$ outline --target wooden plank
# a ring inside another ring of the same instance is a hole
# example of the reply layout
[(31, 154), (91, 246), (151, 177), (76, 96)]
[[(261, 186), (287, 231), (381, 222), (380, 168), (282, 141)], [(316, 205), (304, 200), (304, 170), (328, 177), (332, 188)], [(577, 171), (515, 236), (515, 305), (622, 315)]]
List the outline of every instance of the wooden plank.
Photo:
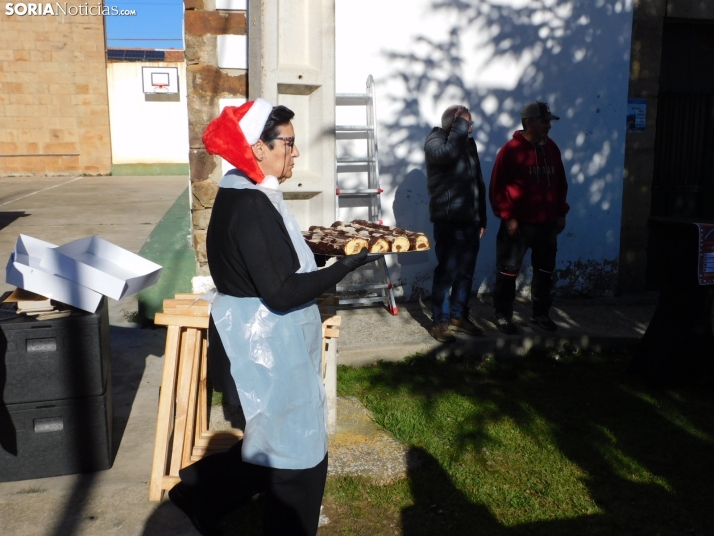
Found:
[(338, 338), (339, 336), (339, 331), (338, 329), (330, 328), (324, 328), (323, 331), (323, 337), (326, 338)]
[(219, 447), (215, 448), (211, 447), (194, 447), (193, 453), (191, 457), (192, 463), (199, 460), (206, 456), (217, 453), (227, 451), (230, 447)]
[(174, 390), (178, 361), (180, 337), (180, 328), (176, 326), (169, 326), (167, 333), (162, 380), (159, 396), (157, 423), (149, 491), (149, 500), (157, 502), (161, 500), (163, 496), (162, 480), (166, 473), (169, 442), (174, 405)]
[(179, 365), (180, 369), (176, 392), (176, 414), (174, 422), (174, 429), (171, 461), (168, 474), (172, 476), (177, 476), (180, 469), (183, 458), (184, 437), (186, 428), (188, 411), (187, 402), (189, 394), (193, 365), (193, 357), (197, 343), (198, 331), (192, 328), (183, 329), (182, 342), (182, 346), (179, 359)]
[(184, 293), (178, 293), (175, 295), (175, 299), (180, 300), (195, 300), (204, 294)]
[(161, 487), (162, 491), (171, 489), (180, 482), (180, 478), (177, 476), (165, 476), (161, 483)]
[(185, 356), (193, 361), (189, 388), (188, 392), (186, 420), (184, 435), (177, 439), (183, 441), (181, 468), (185, 467), (191, 463), (190, 460), (194, 439), (194, 433), (196, 426), (197, 401), (198, 393), (200, 356), (202, 351), (203, 341), (206, 335), (205, 330), (196, 331), (197, 343), (192, 354)]
[(231, 446), (239, 440), (243, 438), (243, 432), (239, 430), (218, 431), (212, 430), (212, 433), (204, 436), (197, 440), (194, 447), (208, 447), (212, 445), (226, 445)]
[(201, 438), (206, 439), (229, 434), (241, 438), (243, 437), (243, 431), (239, 429), (229, 429), (227, 430), (208, 430), (203, 434), (202, 434)]
[(323, 325), (334, 326), (341, 326), (341, 316), (339, 315), (322, 314), (321, 317)]
[(163, 313), (169, 315), (180, 315), (200, 317), (208, 317), (209, 311), (208, 306), (194, 306), (192, 307), (179, 308), (171, 307), (164, 307)]
[(197, 329), (208, 329), (209, 319), (208, 317), (196, 317), (185, 315), (173, 315), (161, 313), (156, 313), (154, 323), (158, 325), (174, 326), (178, 326)]
[(202, 350), (199, 364), (200, 368), (198, 391), (198, 399), (194, 443), (200, 439), (205, 429), (207, 432), (209, 424), (208, 420), (210, 417), (209, 409), (210, 405), (207, 399), (207, 371), (208, 367), (207, 360), (207, 337), (204, 337), (202, 343)]
[(206, 300), (186, 299), (164, 299), (163, 302), (164, 313), (166, 308), (179, 308), (199, 306), (208, 306), (209, 304)]

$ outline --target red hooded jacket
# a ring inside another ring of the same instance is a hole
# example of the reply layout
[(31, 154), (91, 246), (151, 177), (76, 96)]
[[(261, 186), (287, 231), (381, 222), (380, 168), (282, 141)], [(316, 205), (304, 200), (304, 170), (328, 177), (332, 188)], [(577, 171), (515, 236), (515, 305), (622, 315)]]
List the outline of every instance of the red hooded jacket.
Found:
[(511, 140), (502, 147), (496, 158), (491, 177), (489, 195), (492, 208), (496, 216), (504, 220), (515, 219), (519, 222), (536, 224), (545, 223), (554, 223), (557, 218), (565, 216), (569, 209), (566, 199), (568, 186), (559, 148), (549, 137), (544, 144), (536, 145), (526, 139), (520, 131), (516, 131)]

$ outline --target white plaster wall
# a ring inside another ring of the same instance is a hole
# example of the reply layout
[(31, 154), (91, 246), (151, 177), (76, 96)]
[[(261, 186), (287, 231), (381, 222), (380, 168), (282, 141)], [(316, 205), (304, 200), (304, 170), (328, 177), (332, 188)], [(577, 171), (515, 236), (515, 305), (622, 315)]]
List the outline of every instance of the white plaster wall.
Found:
[[(383, 216), (385, 223), (433, 234), (429, 219), (423, 149), (424, 140), (448, 105), (468, 103), (475, 121), (474, 129), (487, 187), (496, 153), (520, 126), (519, 110), (532, 100), (545, 100), (561, 121), (554, 121), (551, 136), (561, 149), (570, 186), (568, 198), (571, 208), (566, 231), (560, 236), (558, 257), (559, 287), (567, 292), (605, 294), (614, 293), (618, 258), (632, 10), (632, 0), (415, 0), (395, 2), (364, 0), (360, 2), (336, 2), (336, 88), (338, 93), (361, 92), (370, 73), (377, 83)], [(408, 297), (430, 292), (435, 258), (433, 251), (426, 254), (403, 254), (390, 259), (391, 280), (403, 284), (398, 291)], [(482, 241), (473, 289), (489, 290), (495, 270), (495, 237), (499, 222), (489, 209), (488, 231)], [(337, 110), (337, 124), (364, 123), (364, 110)], [(338, 142), (338, 154), (360, 154), (357, 145), (346, 147)], [(353, 214), (344, 210), (339, 216), (349, 219)]]
[[(188, 164), (188, 116), (187, 105), (186, 70), (184, 62), (145, 63), (141, 62), (117, 62), (108, 64), (107, 69), (112, 155), (112, 164), (171, 163)], [(179, 82), (179, 100), (174, 102), (170, 101), (146, 101), (142, 86), (142, 67), (177, 67)]]

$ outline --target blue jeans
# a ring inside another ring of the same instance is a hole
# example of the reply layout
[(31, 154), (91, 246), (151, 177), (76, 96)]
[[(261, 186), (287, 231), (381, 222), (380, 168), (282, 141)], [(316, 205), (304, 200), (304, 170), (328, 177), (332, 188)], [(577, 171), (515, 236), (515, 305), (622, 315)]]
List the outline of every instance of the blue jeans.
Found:
[(480, 244), (480, 226), (475, 224), (460, 224), (445, 222), (435, 222), (434, 227), (435, 251), (438, 263), (433, 275), (432, 298), (433, 324), (448, 322), (450, 318), (460, 318), (467, 317), (469, 313), (468, 303), (471, 295), (475, 267)]

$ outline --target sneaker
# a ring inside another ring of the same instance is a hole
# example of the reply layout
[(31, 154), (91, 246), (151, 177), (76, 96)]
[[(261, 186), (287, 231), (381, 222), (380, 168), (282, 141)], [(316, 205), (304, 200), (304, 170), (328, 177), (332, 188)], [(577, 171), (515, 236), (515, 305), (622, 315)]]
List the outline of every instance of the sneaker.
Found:
[(442, 322), (433, 326), (432, 330), (432, 334), (435, 339), (440, 342), (446, 343), (455, 341), (455, 336), (449, 328), (449, 322)]
[(485, 330), (481, 327), (475, 324), (470, 318), (466, 317), (460, 318), (451, 318), (449, 322), (449, 327), (451, 331), (462, 332), (473, 336), (482, 335)]
[(509, 334), (514, 334), (518, 332), (518, 328), (510, 317), (496, 317), (496, 324), (499, 330), (504, 333)]
[(540, 315), (535, 315), (535, 314), (530, 317), (530, 322), (536, 324), (540, 327), (546, 330), (551, 331), (556, 331), (558, 327), (556, 323), (546, 314)]
[(179, 483), (168, 492), (169, 497), (172, 503), (184, 512), (199, 533), (204, 536), (219, 536), (223, 533), (216, 525), (214, 521), (206, 518), (206, 516), (201, 514), (188, 493), (183, 488), (183, 484)]

